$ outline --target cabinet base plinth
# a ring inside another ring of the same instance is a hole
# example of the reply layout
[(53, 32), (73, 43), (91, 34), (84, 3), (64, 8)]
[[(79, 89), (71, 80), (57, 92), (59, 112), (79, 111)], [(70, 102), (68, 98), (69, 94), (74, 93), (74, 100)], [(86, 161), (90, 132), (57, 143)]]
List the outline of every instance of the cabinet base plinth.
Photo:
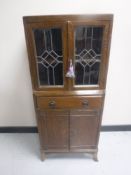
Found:
[(73, 154), (78, 153), (86, 153), (92, 155), (92, 159), (95, 161), (98, 161), (98, 156), (97, 155), (98, 151), (94, 150), (94, 152), (92, 149), (87, 151), (81, 149), (80, 151), (69, 151), (65, 150), (67, 151), (61, 150), (63, 151), (58, 150), (54, 151), (49, 150), (45, 150), (41, 149), (41, 159), (43, 162), (46, 158), (46, 154), (52, 154), (57, 153), (55, 154), (63, 153), (67, 154), (65, 153), (75, 153)]

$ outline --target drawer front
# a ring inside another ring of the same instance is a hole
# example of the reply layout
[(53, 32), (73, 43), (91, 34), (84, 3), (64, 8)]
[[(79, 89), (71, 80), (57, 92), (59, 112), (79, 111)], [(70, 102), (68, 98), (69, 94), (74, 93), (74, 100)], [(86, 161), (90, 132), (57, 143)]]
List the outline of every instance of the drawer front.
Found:
[(99, 96), (82, 96), (78, 97), (74, 96), (73, 97), (69, 96), (71, 97), (37, 97), (37, 105), (39, 109), (53, 109), (57, 108), (56, 109), (63, 108), (74, 109), (79, 108), (96, 109), (101, 108), (102, 103), (103, 99), (103, 97)]

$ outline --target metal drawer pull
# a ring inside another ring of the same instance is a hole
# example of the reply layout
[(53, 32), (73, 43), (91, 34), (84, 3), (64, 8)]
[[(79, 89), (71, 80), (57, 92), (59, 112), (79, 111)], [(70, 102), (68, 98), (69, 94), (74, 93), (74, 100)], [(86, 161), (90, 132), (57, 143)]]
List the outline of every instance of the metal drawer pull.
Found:
[(51, 101), (50, 103), (49, 101), (49, 107), (54, 108), (56, 106), (56, 102), (55, 101)]
[(88, 101), (82, 101), (82, 105), (84, 106), (88, 106)]

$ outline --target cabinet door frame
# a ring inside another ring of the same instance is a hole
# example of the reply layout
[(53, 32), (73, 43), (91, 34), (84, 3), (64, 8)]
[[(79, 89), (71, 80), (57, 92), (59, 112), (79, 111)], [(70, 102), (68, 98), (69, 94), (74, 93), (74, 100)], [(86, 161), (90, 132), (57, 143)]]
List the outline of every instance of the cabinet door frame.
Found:
[[(37, 115), (39, 131), (41, 143), (41, 147), (44, 148), (45, 152), (60, 152), (58, 151), (68, 152), (69, 150), (69, 111), (64, 109), (55, 109), (51, 110), (48, 109), (44, 110), (37, 110)], [(63, 142), (61, 142), (61, 139), (63, 139)], [(64, 127), (61, 127), (61, 123), (62, 125)], [(55, 142), (57, 143), (54, 143)]]
[(76, 27), (81, 26), (90, 26), (103, 27), (103, 35), (101, 51), (102, 53), (100, 66), (99, 71), (98, 84), (96, 85), (75, 85), (74, 80), (75, 79), (70, 79), (70, 85), (69, 83), (70, 88), (68, 89), (77, 90), (83, 90), (104, 89), (106, 85), (107, 70), (108, 68), (109, 53), (111, 37), (112, 24), (112, 20), (103, 20), (87, 19), (87, 21), (85, 20), (79, 20), (69, 21), (68, 24), (68, 43), (69, 47), (68, 54), (68, 60), (72, 59), (72, 60), (74, 64), (74, 51), (75, 47), (74, 40), (74, 32)]
[[(44, 21), (44, 17), (43, 20), (43, 21), (38, 22), (34, 21), (36, 22), (30, 21), (32, 22), (28, 22), (28, 17), (26, 22), (26, 18), (24, 18), (24, 26), (25, 30), (26, 40), (28, 55), (30, 69), (32, 84), (34, 90), (46, 90), (50, 91), (55, 90), (55, 91), (60, 90), (66, 90), (67, 88), (67, 80), (65, 76), (67, 68), (67, 23), (64, 21)], [(60, 28), (62, 32), (62, 43), (63, 61), (63, 86), (43, 86), (45, 85), (40, 86), (38, 81), (39, 81), (38, 71), (37, 67), (36, 58), (36, 53), (35, 42), (33, 33), (33, 29), (43, 29), (46, 28)]]
[[(99, 129), (101, 121), (100, 111), (98, 110), (85, 110), (79, 109), (81, 110), (74, 110), (73, 113), (75, 114), (71, 114), (72, 112), (71, 110), (70, 113), (70, 151), (80, 150), (87, 149), (97, 149), (98, 139), (99, 133)], [(81, 132), (85, 134), (80, 134)], [(92, 139), (91, 137), (92, 135)], [(82, 138), (83, 137), (85, 138)]]

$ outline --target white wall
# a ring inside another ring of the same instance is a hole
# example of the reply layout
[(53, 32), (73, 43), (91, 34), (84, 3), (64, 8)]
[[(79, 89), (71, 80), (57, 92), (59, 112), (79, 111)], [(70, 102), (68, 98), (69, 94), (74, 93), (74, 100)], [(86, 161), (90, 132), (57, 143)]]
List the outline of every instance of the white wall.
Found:
[(111, 0), (20, 0), (0, 0), (0, 126), (35, 126), (36, 124), (33, 102), (31, 88), (31, 84), (29, 72), (23, 26), (22, 20), (22, 16), (29, 15), (59, 14), (67, 14), (110, 13), (114, 13), (114, 23), (109, 67), (107, 83), (107, 90), (105, 102), (105, 106), (103, 116), (103, 125), (124, 124), (131, 124), (131, 108), (130, 104), (131, 94), (130, 90), (131, 88), (131, 67), (130, 69), (131, 61), (131, 57), (130, 53), (131, 49), (131, 21), (129, 15), (131, 17), (130, 0), (121, 0), (117, 1)]

